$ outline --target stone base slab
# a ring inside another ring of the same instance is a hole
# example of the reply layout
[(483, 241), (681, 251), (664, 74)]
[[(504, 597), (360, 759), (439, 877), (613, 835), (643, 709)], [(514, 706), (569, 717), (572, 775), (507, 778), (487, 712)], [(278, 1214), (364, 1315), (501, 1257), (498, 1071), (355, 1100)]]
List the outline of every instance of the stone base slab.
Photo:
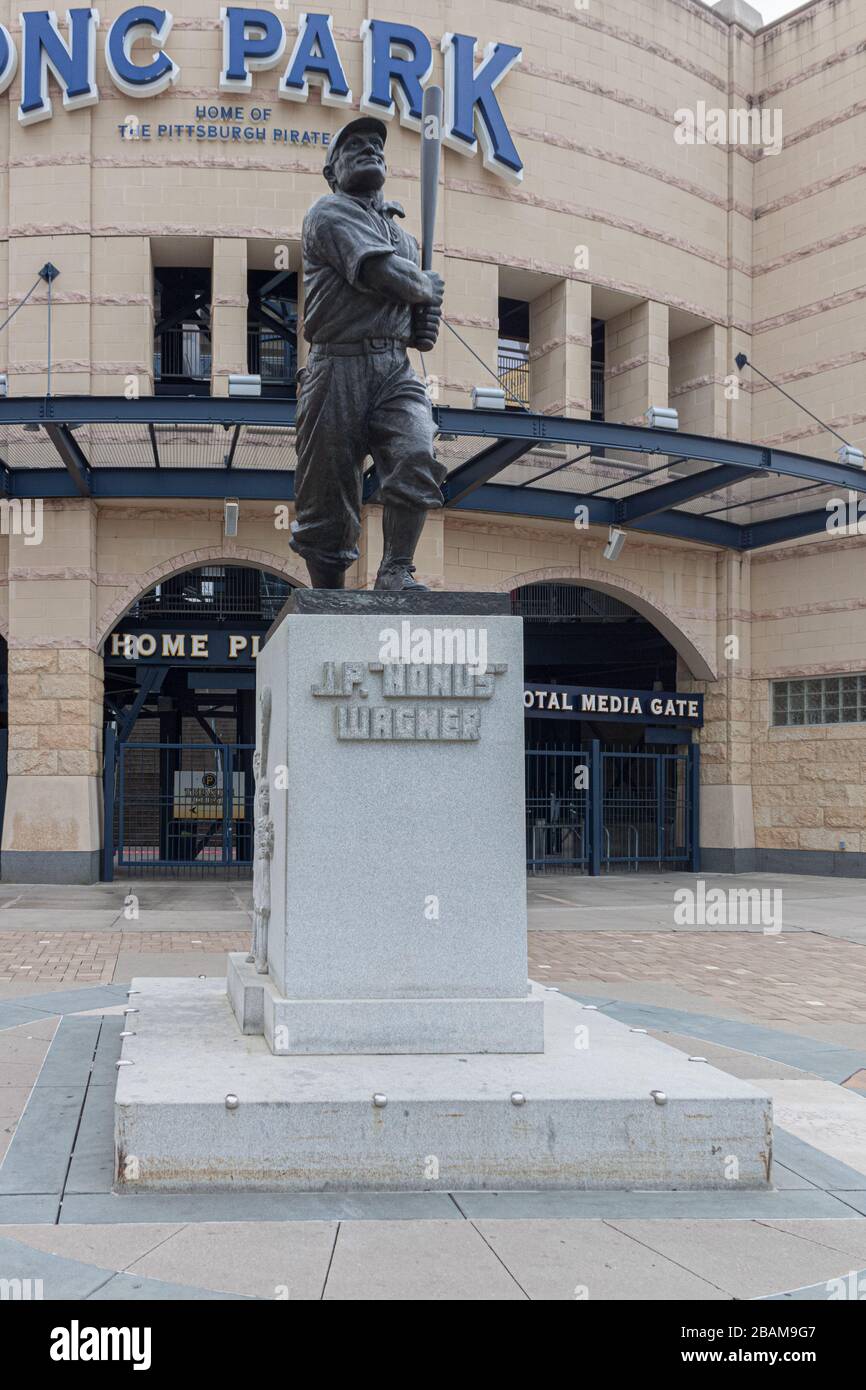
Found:
[(760, 874), (796, 874), (832, 877), (866, 877), (866, 851), (848, 851), (752, 848), (739, 849), (702, 847), (700, 853), (702, 873)]
[(101, 853), (99, 849), (75, 851), (52, 851), (48, 850), (26, 851), (4, 849), (0, 855), (0, 881), (10, 883), (61, 884), (76, 884), (87, 885), (100, 882)]
[[(262, 1036), (240, 1034), (221, 979), (136, 979), (135, 1036), (125, 1038), (114, 1103), (118, 1190), (433, 1191), (548, 1189), (735, 1189), (768, 1187), (771, 1157), (771, 1101), (755, 1088), (554, 992), (534, 987), (534, 997), (544, 1002), (546, 1050), (544, 1054), (272, 1057)], [(656, 1104), (651, 1091), (663, 1091), (666, 1103)]]
[(484, 998), (430, 999), (287, 999), (281, 996), (269, 976), (259, 974), (242, 953), (231, 953), (228, 962), (228, 994), (239, 1025), (245, 1034), (262, 1033), (274, 1055), (322, 1054), (355, 1054), (532, 1053), (544, 1051), (543, 1001), (528, 995), (521, 999)]

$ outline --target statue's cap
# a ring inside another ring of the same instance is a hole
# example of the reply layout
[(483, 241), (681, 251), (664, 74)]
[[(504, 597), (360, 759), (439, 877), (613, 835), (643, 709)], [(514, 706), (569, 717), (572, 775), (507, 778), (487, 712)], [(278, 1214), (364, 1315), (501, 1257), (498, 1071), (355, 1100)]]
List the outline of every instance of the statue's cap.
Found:
[(384, 122), (373, 116), (362, 116), (349, 122), (339, 130), (330, 143), (327, 156), (323, 168), (323, 173), (326, 179), (331, 183), (331, 170), (339, 152), (339, 148), (344, 139), (351, 135), (358, 133), (372, 132), (379, 136), (384, 144), (387, 139), (387, 128)]

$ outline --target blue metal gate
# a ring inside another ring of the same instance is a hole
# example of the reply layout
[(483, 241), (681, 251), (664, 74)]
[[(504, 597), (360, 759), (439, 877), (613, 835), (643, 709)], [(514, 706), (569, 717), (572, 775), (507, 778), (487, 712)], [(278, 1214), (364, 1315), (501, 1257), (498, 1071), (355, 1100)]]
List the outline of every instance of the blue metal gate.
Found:
[(589, 752), (581, 748), (542, 748), (526, 749), (526, 839), (527, 868), (530, 873), (587, 871), (590, 851), (589, 800)]
[(658, 749), (607, 749), (594, 739), (585, 747), (537, 746), (526, 749), (526, 860), (529, 873), (599, 873), (612, 870), (638, 871), (642, 866), (699, 870), (699, 746)]
[(110, 727), (105, 734), (103, 878), (110, 881), (116, 873), (126, 876), (238, 877), (250, 874), (253, 849), (254, 793), (252, 769), (253, 744), (196, 743), (192, 744), (119, 741)]

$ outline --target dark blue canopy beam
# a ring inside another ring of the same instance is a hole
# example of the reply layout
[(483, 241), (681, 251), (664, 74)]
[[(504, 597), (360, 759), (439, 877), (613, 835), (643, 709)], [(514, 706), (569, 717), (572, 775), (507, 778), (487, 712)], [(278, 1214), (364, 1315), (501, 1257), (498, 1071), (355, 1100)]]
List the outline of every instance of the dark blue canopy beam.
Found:
[[(242, 499), (290, 502), (294, 496), (294, 472), (287, 470), (274, 470), (210, 468), (163, 468), (158, 470), (145, 468), (122, 469), (100, 468), (91, 470), (91, 495), (96, 498), (191, 498), (222, 499), (229, 495)], [(80, 495), (71, 478), (61, 469), (16, 470), (11, 470), (10, 495), (20, 497), (72, 497)]]
[(741, 527), (743, 537), (742, 548), (749, 550), (826, 531), (828, 519), (827, 509), (821, 509), (771, 518), (764, 521)]
[(451, 472), (443, 486), (447, 506), (453, 506), (468, 496), (476, 489), (535, 447), (537, 440), (533, 438), (505, 439), (496, 439), (496, 441)]
[[(683, 457), (715, 464), (734, 464), (743, 468), (797, 477), (866, 493), (866, 472), (853, 466), (734, 440), (611, 422), (538, 415), (518, 412), (491, 412), (438, 406), (434, 411), (440, 431), (461, 435), (488, 438), (530, 438), (534, 444), (556, 442), (599, 449), (623, 450), (651, 455), (670, 455), (674, 464)], [(471, 467), (472, 460), (461, 467)]]
[(236, 425), (234, 429), (230, 446), (224, 460), (225, 466), (227, 470), (232, 469), (241, 431), (241, 425)]
[(56, 450), (79, 496), (91, 496), (91, 470), (88, 461), (66, 425), (46, 423), (45, 430)]
[(161, 465), (154, 425), (152, 423), (148, 425), (148, 431), (153, 457), (155, 468), (159, 469)]
[[(866, 473), (852, 466), (739, 441), (610, 422), (542, 415), (518, 411), (489, 411), (440, 406), (433, 411), (439, 432), (489, 440), (524, 439), (536, 444), (548, 442), (689, 458), (715, 464), (734, 464), (866, 492)], [(0, 425), (49, 421), (69, 425), (78, 423), (271, 425), (285, 428), (294, 427), (296, 402), (273, 398), (151, 397), (128, 400), (124, 397), (68, 397), (0, 399)]]
[[(565, 493), (552, 489), (535, 489), (503, 484), (487, 484), (479, 487), (465, 501), (456, 504), (456, 509), (504, 513), (513, 515), (574, 521), (576, 508), (586, 506), (590, 524), (609, 526), (615, 524), (615, 502), (609, 498)], [(741, 542), (741, 527), (732, 523), (685, 512), (671, 511), (631, 523), (633, 529), (661, 534), (712, 546), (739, 549)]]
[(11, 397), (0, 400), (0, 424), (53, 422), (68, 424), (88, 423), (178, 425), (209, 424), (230, 426), (248, 424), (294, 427), (297, 402), (285, 399), (262, 397), (157, 396), (128, 399), (122, 396), (55, 396), (49, 398)]
[(617, 524), (635, 524), (637, 520), (658, 514), (689, 500), (708, 494), (754, 475), (755, 470), (744, 469), (736, 465), (725, 465), (705, 470), (631, 495), (615, 501)]
[[(823, 530), (827, 515), (822, 511), (788, 515), (747, 526), (679, 509), (689, 499), (759, 473), (795, 478), (836, 491), (866, 494), (866, 472), (852, 466), (738, 441), (609, 422), (540, 415), (521, 411), (488, 411), (439, 406), (432, 411), (439, 434), (479, 440), (478, 452), (454, 470), (444, 484), (449, 507), (572, 519), (577, 506), (587, 505), (593, 523), (622, 525), (717, 546), (751, 549)], [(243, 425), (286, 430), (294, 427), (296, 402), (274, 398), (147, 397), (132, 401), (119, 397), (0, 398), (0, 426), (43, 425), (57, 452), (62, 468), (8, 468), (0, 477), (10, 497), (180, 497), (223, 498), (226, 493), (255, 500), (293, 500), (293, 475), (290, 469), (238, 469), (236, 455)], [(704, 471), (616, 500), (603, 495), (618, 484), (610, 484), (589, 497), (535, 486), (536, 478), (519, 487), (494, 484), (491, 480), (523, 454), (547, 442), (593, 451), (618, 450), (644, 455), (644, 461), (687, 458), (711, 465)], [(147, 427), (155, 467), (92, 468), (72, 430), (79, 424)], [(228, 451), (214, 449), (224, 465), (211, 468), (166, 468), (155, 445), (158, 425), (217, 426), (233, 432)], [(373, 471), (365, 481), (365, 501), (373, 495), (378, 481)]]

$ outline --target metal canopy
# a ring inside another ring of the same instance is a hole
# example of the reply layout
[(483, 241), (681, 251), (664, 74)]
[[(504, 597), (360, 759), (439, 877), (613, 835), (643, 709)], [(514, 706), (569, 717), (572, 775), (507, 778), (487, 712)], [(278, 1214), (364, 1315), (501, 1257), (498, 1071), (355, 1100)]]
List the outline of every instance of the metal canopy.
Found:
[[(547, 416), (521, 411), (483, 411), (440, 406), (433, 409), (438, 432), (437, 452), (449, 471), (444, 487), (447, 507), (462, 510), (574, 521), (580, 507), (590, 524), (613, 525), (716, 547), (748, 550), (825, 531), (829, 499), (846, 502), (849, 494), (866, 494), (866, 473), (849, 465), (744, 442), (610, 422)], [(0, 483), (6, 498), (75, 497), (152, 499), (170, 497), (291, 501), (293, 495), (295, 402), (268, 398), (154, 397), (69, 397), (0, 399)], [(376, 498), (376, 469), (370, 469), (364, 483), (364, 499)]]

